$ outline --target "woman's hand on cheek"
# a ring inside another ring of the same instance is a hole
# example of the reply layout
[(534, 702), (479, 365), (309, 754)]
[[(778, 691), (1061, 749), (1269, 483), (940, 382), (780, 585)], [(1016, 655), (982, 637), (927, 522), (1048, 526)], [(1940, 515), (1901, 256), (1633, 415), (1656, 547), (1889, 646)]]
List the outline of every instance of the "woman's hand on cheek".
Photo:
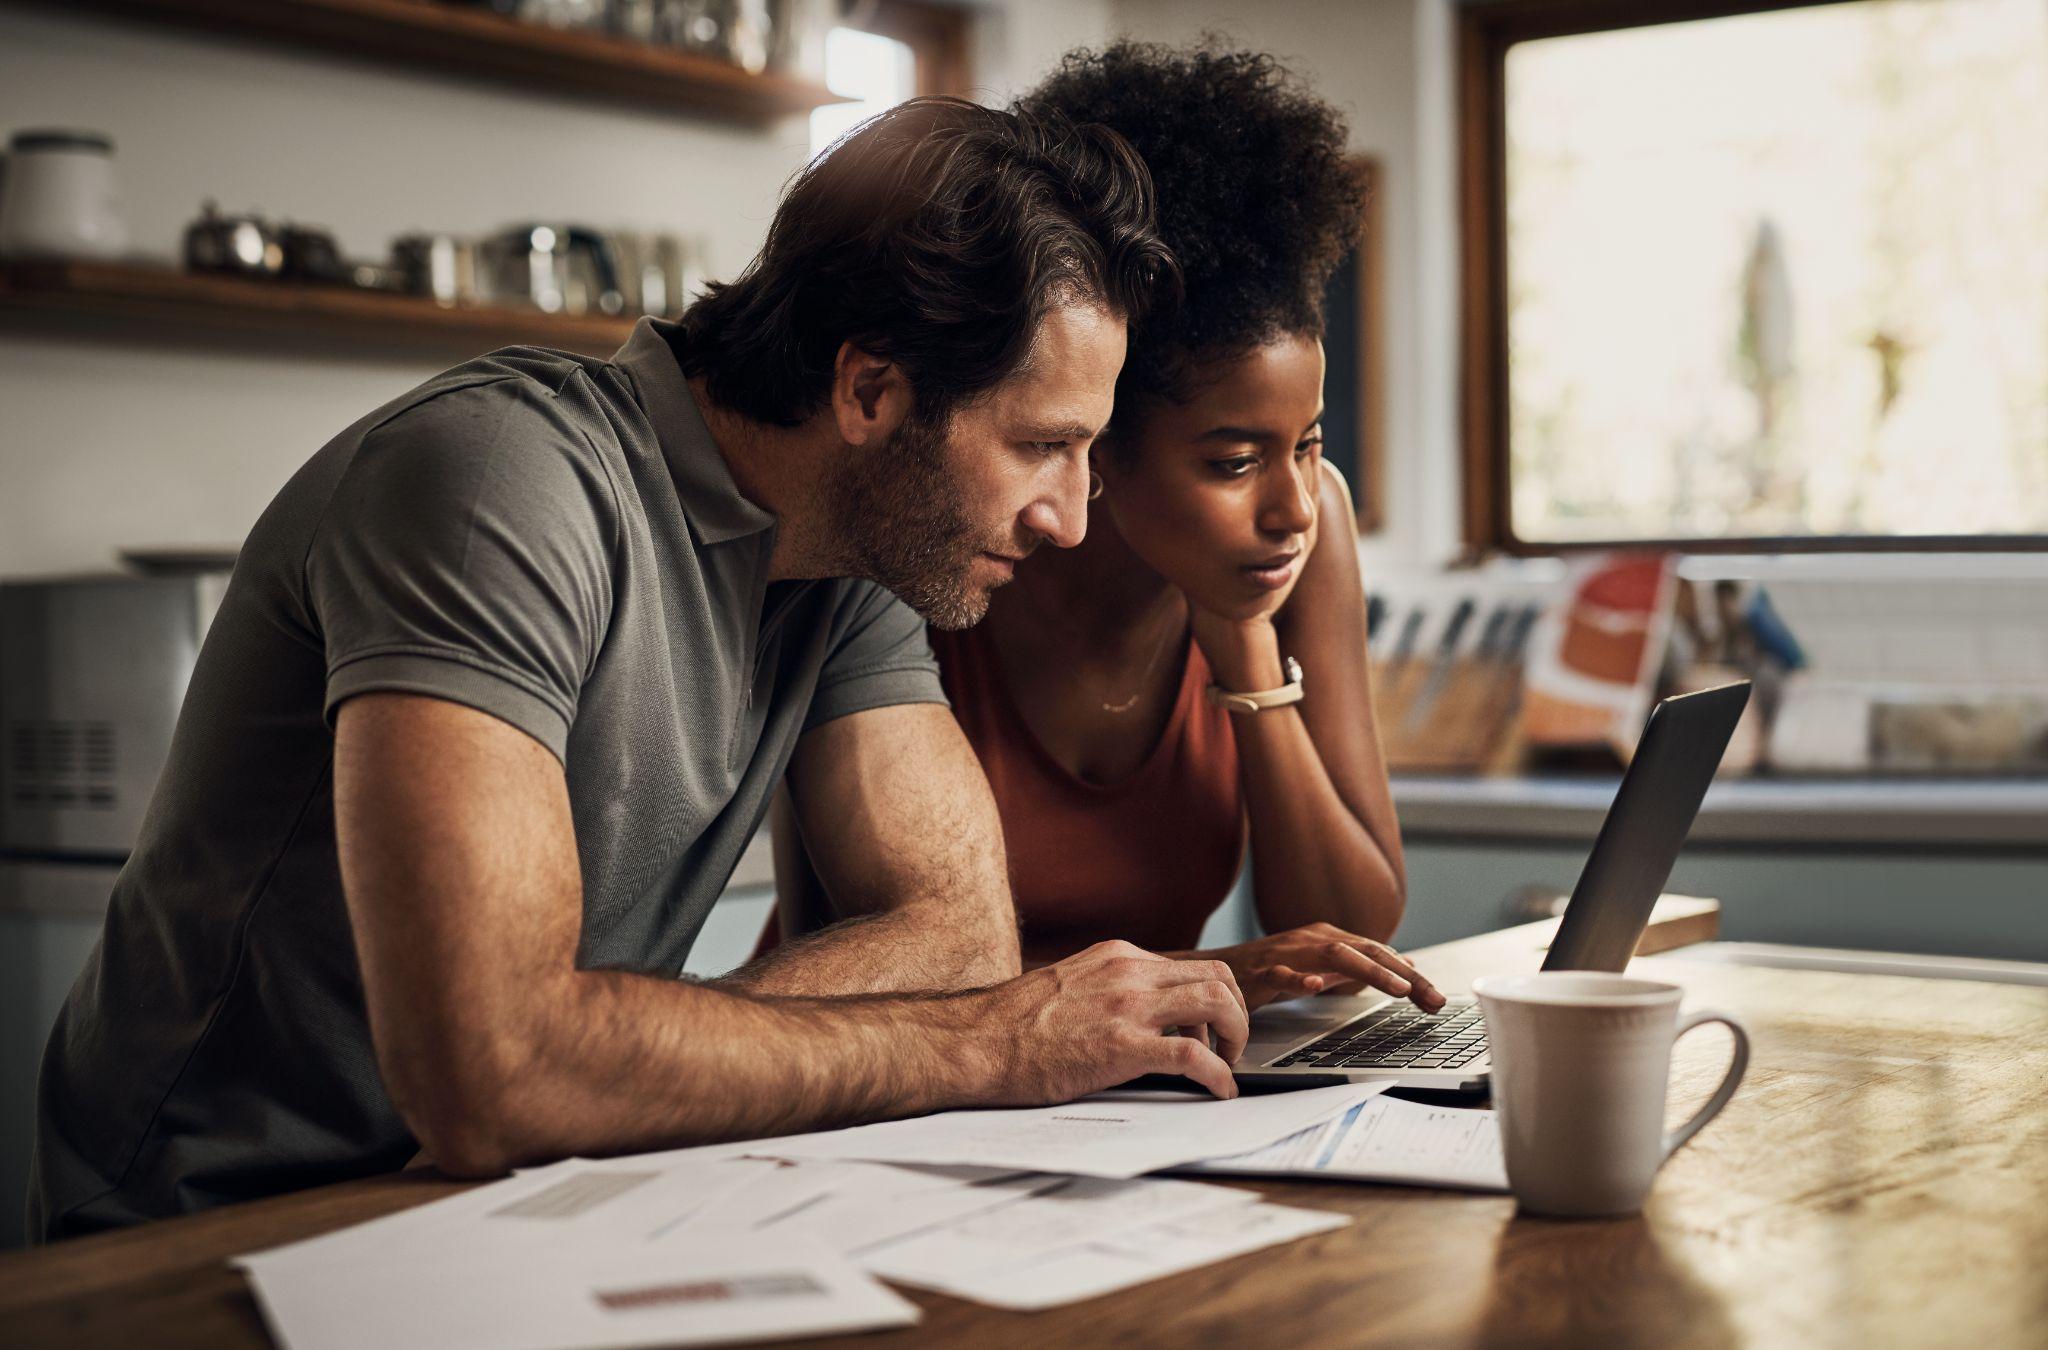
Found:
[(1216, 683), (1228, 691), (1251, 692), (1275, 688), (1286, 682), (1278, 638), (1270, 613), (1241, 617), (1224, 616), (1206, 608), (1189, 596), (1190, 630), (1211, 670)]

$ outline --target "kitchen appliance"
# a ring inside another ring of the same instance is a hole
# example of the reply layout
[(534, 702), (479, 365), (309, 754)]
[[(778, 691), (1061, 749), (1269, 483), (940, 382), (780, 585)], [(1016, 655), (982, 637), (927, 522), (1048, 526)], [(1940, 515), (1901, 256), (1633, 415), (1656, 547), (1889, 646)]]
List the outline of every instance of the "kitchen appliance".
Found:
[(11, 259), (115, 259), (127, 251), (128, 237), (112, 163), (114, 142), (102, 133), (76, 130), (28, 130), (15, 133), (10, 139), (5, 192), (0, 198), (0, 257)]
[(69, 578), (0, 584), (0, 798), (0, 864), (118, 863), (132, 847), (160, 770), (203, 636), (224, 593), (228, 572), (214, 571), (181, 576)]

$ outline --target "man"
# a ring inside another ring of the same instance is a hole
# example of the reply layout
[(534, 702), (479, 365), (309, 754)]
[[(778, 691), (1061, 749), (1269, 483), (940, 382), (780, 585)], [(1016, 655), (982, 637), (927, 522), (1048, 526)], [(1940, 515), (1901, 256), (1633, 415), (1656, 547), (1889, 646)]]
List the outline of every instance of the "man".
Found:
[[(1088, 445), (1108, 419), (1126, 331), (1172, 271), (1154, 232), (1144, 167), (1114, 136), (931, 99), (873, 121), (798, 178), (753, 266), (671, 327), (645, 323), (610, 364), (515, 348), (455, 368), (350, 427), (295, 475), (253, 530), (199, 662), (161, 784), (95, 954), (61, 1013), (44, 1066), (30, 1230), (62, 1236), (398, 1167), (420, 1148), (446, 1170), (479, 1176), (538, 1159), (780, 1132), (966, 1104), (1054, 1102), (1150, 1071), (1180, 1072), (1227, 1096), (1245, 1014), (1225, 967), (1163, 960), (1115, 943), (1023, 977), (988, 786), (943, 704), (915, 608), (939, 625), (968, 624), (1034, 545), (1081, 538)], [(832, 886), (860, 915), (713, 985), (674, 978), (785, 768), (802, 829), (828, 842)]]

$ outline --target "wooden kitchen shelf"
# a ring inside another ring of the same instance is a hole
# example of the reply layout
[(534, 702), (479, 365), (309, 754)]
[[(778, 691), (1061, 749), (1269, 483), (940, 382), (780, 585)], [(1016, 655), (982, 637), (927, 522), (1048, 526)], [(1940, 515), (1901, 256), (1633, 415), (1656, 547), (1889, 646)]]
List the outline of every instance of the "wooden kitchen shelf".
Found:
[(51, 262), (0, 266), (0, 316), (116, 321), (125, 338), (180, 338), (196, 330), (230, 334), (267, 343), (280, 339), (339, 341), (380, 351), (472, 355), (508, 345), (532, 344), (609, 357), (625, 341), (635, 325), (631, 317), (556, 314), (503, 307), (444, 308), (425, 298), (302, 283), (190, 274), (162, 267), (115, 263)]
[(760, 124), (844, 99), (820, 84), (771, 73), (754, 74), (714, 58), (588, 31), (560, 30), (512, 19), (483, 8), (428, 0), (66, 0), (65, 10), (89, 9), (167, 22), (232, 36), (245, 36), (513, 84), (524, 88)]

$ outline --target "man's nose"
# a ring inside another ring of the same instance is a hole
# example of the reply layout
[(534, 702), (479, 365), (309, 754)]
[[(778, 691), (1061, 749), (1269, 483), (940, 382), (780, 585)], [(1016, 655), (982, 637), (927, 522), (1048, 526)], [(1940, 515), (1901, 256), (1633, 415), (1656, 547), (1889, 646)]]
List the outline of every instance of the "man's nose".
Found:
[(1084, 453), (1059, 466), (1051, 483), (1021, 512), (1021, 521), (1025, 528), (1058, 547), (1071, 548), (1081, 543), (1086, 532), (1089, 467), (1088, 457)]
[(1284, 535), (1305, 534), (1315, 522), (1316, 504), (1313, 488), (1314, 475), (1318, 470), (1313, 460), (1304, 465), (1290, 457), (1281, 471), (1268, 476), (1266, 489), (1260, 504), (1259, 527), (1263, 532)]

